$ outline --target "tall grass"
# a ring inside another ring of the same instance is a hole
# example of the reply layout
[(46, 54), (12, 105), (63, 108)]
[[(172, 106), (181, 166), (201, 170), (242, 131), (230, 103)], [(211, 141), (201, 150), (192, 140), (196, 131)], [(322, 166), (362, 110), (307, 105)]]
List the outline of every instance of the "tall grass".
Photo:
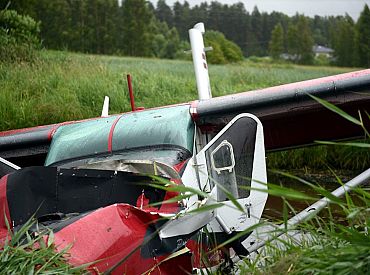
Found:
[(67, 263), (68, 253), (68, 247), (58, 252), (56, 252), (53, 242), (53, 233), (50, 231), (37, 231), (37, 235), (31, 233), (31, 228), (36, 226), (35, 220), (31, 219), (14, 233), (9, 230), (9, 239), (5, 241), (5, 245), (0, 251), (0, 274), (82, 274), (87, 274), (84, 266), (78, 267), (74, 267)]
[[(193, 66), (190, 61), (181, 61), (120, 57), (86, 55), (63, 52), (43, 51), (38, 59), (31, 63), (12, 63), (0, 62), (0, 131), (5, 130), (60, 122), (70, 120), (99, 116), (105, 94), (111, 97), (110, 113), (117, 113), (130, 111), (126, 81), (124, 75), (128, 73), (132, 74), (137, 106), (142, 106), (146, 108), (191, 101), (197, 98)], [(263, 64), (247, 61), (239, 64), (227, 65), (210, 65), (210, 75), (213, 95), (217, 96), (266, 87), (302, 80), (320, 77), (344, 72), (350, 70), (341, 68), (309, 67), (286, 65)]]
[[(368, 229), (370, 224), (370, 193), (367, 187), (354, 189), (353, 195), (347, 195), (343, 198), (335, 201), (334, 206), (329, 206), (326, 210), (325, 218), (316, 217), (312, 221), (303, 223), (299, 228), (301, 233), (305, 232), (305, 236), (301, 242), (296, 242), (293, 237), (285, 235), (285, 238), (281, 241), (269, 242), (261, 253), (254, 258), (246, 260), (240, 266), (242, 273), (249, 274), (369, 274), (370, 270), (370, 237), (368, 233)], [(292, 192), (297, 191), (287, 189), (278, 196), (285, 198)], [(273, 230), (271, 234), (276, 233)]]
[(269, 153), (267, 156), (267, 166), (271, 168), (283, 170), (303, 169), (310, 173), (314, 170), (324, 170), (329, 167), (331, 168), (352, 171), (356, 173), (370, 166), (370, 150), (359, 147), (334, 146), (324, 145), (316, 145), (316, 146)]

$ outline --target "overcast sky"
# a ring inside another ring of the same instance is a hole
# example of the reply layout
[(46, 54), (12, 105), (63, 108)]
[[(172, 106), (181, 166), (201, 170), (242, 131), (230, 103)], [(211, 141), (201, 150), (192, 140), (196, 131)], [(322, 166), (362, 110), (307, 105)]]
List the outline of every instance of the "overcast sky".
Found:
[[(239, 2), (243, 2), (248, 11), (252, 11), (254, 6), (257, 6), (260, 11), (265, 11), (269, 13), (273, 11), (279, 11), (291, 16), (298, 12), (307, 16), (313, 17), (315, 15), (325, 16), (330, 15), (344, 15), (346, 12), (356, 20), (363, 9), (365, 2), (370, 8), (370, 0), (218, 0), (220, 3), (231, 4)], [(209, 4), (212, 0), (187, 0), (191, 6), (207, 1)], [(167, 5), (172, 6), (177, 0), (166, 0)], [(149, 0), (155, 4), (156, 4), (158, 0)], [(178, 0), (182, 4), (185, 0)]]

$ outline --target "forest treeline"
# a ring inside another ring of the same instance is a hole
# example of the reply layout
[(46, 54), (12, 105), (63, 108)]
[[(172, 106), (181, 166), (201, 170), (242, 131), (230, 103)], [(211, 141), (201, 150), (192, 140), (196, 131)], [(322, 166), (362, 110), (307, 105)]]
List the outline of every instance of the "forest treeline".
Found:
[[(224, 63), (228, 61), (236, 61), (245, 56), (271, 56), (278, 60), (282, 53), (288, 53), (295, 62), (309, 64), (313, 62), (312, 45), (317, 44), (335, 49), (333, 63), (340, 66), (370, 66), (370, 11), (366, 4), (356, 23), (349, 15), (310, 18), (297, 14), (291, 17), (279, 12), (260, 12), (256, 7), (249, 12), (242, 3), (232, 4), (224, 4), (214, 1), (209, 4), (205, 2), (192, 7), (188, 2), (177, 2), (171, 7), (163, 0), (159, 0), (156, 5), (144, 0), (17, 0), (0, 0), (1, 8), (15, 9), (18, 13), (28, 15), (40, 22), (40, 33), (43, 46), (50, 49), (60, 49), (81, 52), (103, 54), (113, 54), (133, 56), (150, 56), (162, 58), (184, 58), (184, 51), (190, 48), (188, 41), (188, 31), (196, 22), (204, 22), (207, 30), (214, 30), (206, 39), (206, 43), (211, 44), (215, 52), (211, 53), (210, 58), (215, 63)], [(226, 52), (230, 48), (231, 53)]]

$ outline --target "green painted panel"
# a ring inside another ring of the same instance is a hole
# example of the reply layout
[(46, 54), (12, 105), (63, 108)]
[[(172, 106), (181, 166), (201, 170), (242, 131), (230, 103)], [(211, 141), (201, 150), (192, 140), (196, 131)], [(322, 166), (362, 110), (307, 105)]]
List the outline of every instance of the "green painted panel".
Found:
[[(124, 114), (120, 118), (114, 129), (112, 146), (113, 152), (117, 151), (121, 152), (130, 149), (141, 147), (163, 145), (178, 146), (188, 150), (191, 154), (193, 149), (194, 128), (194, 124), (189, 113), (189, 105), (176, 106), (142, 111)], [(66, 125), (59, 127), (54, 136), (46, 160), (45, 165), (50, 165), (54, 163), (66, 160), (80, 158), (84, 158), (88, 156), (108, 154), (108, 137), (111, 128), (118, 115), (78, 123)]]
[(149, 110), (142, 112), (129, 113), (124, 115), (117, 124), (114, 132), (113, 141), (113, 150), (121, 150), (144, 146), (163, 145), (173, 145), (180, 146), (188, 150), (192, 153), (194, 130), (194, 126), (189, 111), (189, 105), (179, 106)]
[(69, 124), (59, 127), (53, 137), (45, 163), (46, 166), (56, 162), (81, 157), (88, 155), (100, 154), (108, 151), (108, 138), (111, 126), (118, 116), (111, 116), (106, 118), (100, 118), (73, 124)]

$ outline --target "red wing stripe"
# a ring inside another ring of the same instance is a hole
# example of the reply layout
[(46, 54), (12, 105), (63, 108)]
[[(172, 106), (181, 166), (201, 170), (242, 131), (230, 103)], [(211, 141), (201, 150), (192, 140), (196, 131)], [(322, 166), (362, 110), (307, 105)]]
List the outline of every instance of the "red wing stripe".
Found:
[(54, 134), (59, 127), (61, 125), (56, 125), (52, 127), (52, 128), (48, 133), (48, 141), (51, 141)]

